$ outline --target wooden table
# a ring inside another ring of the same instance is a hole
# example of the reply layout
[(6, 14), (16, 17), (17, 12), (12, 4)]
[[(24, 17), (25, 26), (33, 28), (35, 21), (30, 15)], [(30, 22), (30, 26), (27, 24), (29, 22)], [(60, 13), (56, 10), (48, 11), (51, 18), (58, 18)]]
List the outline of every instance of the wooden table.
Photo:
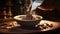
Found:
[[(0, 28), (0, 33), (8, 33), (13, 34), (11, 33), (18, 34), (16, 33), (22, 34), (31, 33), (35, 33), (40, 32), (38, 33), (43, 32), (50, 31), (54, 30), (53, 31), (57, 29), (58, 28), (60, 28), (60, 22), (57, 22), (45, 20), (41, 20), (41, 21), (38, 25), (46, 23), (51, 24), (53, 24), (53, 27), (49, 28), (51, 27), (44, 29), (40, 30), (42, 29), (33, 29), (35, 28), (31, 29), (25, 29), (20, 27), (20, 24), (19, 27), (15, 26), (11, 28), (5, 29), (7, 28)], [(15, 21), (10, 21), (8, 22), (4, 22), (9, 24), (10, 23), (18, 23)]]

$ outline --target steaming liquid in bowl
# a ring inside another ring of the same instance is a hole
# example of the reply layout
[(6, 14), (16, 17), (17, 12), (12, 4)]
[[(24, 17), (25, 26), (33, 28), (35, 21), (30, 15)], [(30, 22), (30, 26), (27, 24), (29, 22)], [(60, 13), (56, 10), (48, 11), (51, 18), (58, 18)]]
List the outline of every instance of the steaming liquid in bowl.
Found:
[(38, 15), (31, 15), (33, 16), (27, 15), (23, 15), (19, 16), (18, 20), (20, 17), (20, 20), (40, 20), (42, 17)]
[(22, 19), (25, 20), (35, 20), (35, 18), (30, 14), (31, 15), (27, 15)]

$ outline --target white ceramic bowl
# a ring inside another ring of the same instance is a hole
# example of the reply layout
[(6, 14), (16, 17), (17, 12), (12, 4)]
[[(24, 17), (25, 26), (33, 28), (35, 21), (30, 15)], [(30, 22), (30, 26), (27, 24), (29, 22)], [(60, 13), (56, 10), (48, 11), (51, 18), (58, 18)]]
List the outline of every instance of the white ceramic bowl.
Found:
[(44, 17), (37, 15), (31, 15), (37, 19), (35, 20), (22, 20), (23, 17), (27, 15), (17, 15), (19, 16), (15, 16), (14, 18), (18, 23), (19, 24), (23, 26), (24, 26), (28, 27), (26, 26), (31, 27), (35, 27), (35, 25), (39, 23), (42, 19)]

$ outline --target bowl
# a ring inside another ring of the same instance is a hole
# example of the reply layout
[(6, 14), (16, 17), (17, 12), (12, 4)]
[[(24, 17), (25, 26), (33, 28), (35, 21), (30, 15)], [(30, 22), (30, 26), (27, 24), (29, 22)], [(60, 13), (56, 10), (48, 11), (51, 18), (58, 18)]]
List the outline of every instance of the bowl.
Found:
[(33, 20), (23, 20), (21, 19), (27, 15), (18, 15), (14, 17), (14, 18), (18, 23), (19, 24), (22, 26), (27, 27), (35, 27), (35, 24), (36, 26), (39, 22), (40, 24), (40, 20), (41, 21), (43, 17), (38, 15), (31, 15), (35, 18), (37, 19)]

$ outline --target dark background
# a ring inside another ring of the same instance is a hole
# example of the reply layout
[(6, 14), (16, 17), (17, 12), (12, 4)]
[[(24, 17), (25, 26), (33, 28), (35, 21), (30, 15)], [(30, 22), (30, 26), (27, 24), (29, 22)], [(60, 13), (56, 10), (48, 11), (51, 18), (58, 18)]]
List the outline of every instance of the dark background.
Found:
[[(37, 7), (36, 12), (39, 15), (43, 16), (44, 18), (42, 18), (48, 20), (60, 21), (60, 0), (46, 0), (42, 3), (42, 5), (41, 5), (43, 8), (45, 8), (45, 9), (53, 9), (52, 11), (50, 11), (51, 10), (45, 11), (45, 10), (38, 9)], [(11, 6), (12, 8), (11, 10), (12, 10), (13, 16), (16, 16), (16, 15), (21, 15), (21, 14), (24, 14), (24, 11), (25, 11), (25, 3), (27, 2), (25, 0), (10, 0), (12, 2), (13, 6)], [(8, 14), (8, 8), (10, 6), (6, 5), (7, 2), (9, 1), (9, 0), (0, 0), (0, 18), (3, 18), (3, 11), (4, 11), (4, 7), (6, 7), (6, 10)], [(18, 3), (21, 2), (21, 3)], [(54, 9), (53, 8), (54, 8)]]

